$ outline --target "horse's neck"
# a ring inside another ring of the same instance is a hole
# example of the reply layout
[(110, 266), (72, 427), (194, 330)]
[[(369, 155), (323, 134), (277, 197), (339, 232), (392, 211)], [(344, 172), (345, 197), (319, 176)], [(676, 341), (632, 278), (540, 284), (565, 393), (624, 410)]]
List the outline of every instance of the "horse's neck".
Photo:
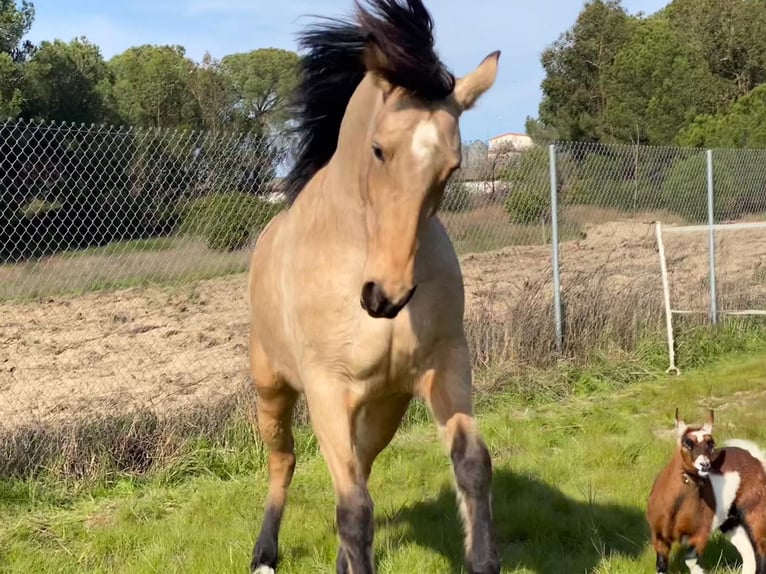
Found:
[(371, 150), (367, 141), (371, 118), (375, 113), (378, 102), (379, 92), (370, 78), (364, 78), (349, 102), (341, 127), (335, 152), (328, 164), (320, 170), (301, 194), (302, 198), (303, 219), (311, 222), (336, 241), (366, 242), (366, 227), (367, 207), (363, 199), (363, 190), (359, 187), (365, 184), (362, 174), (371, 158)]
[(366, 215), (360, 197), (358, 189), (350, 189), (349, 185), (339, 181), (333, 170), (334, 165), (332, 161), (318, 171), (297, 197), (290, 209), (289, 224), (289, 234), (310, 253), (321, 254), (321, 258), (331, 258), (348, 254), (349, 250), (366, 249), (367, 240), (365, 222)]

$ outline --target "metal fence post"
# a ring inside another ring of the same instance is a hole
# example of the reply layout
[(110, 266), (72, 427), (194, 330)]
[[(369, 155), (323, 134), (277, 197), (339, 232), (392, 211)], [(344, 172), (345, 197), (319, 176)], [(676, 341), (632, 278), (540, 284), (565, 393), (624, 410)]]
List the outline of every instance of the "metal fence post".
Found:
[(707, 149), (707, 186), (709, 241), (709, 262), (710, 284), (710, 306), (711, 320), (713, 325), (717, 325), (717, 317), (718, 319), (717, 306), (716, 271), (715, 259), (714, 206), (713, 160), (712, 157), (712, 149)]
[(549, 144), (549, 166), (551, 198), (552, 254), (553, 285), (554, 291), (554, 307), (557, 351), (561, 353), (563, 349), (563, 340), (562, 319), (560, 277), (559, 248), (558, 220), (557, 183), (556, 152), (554, 144)]

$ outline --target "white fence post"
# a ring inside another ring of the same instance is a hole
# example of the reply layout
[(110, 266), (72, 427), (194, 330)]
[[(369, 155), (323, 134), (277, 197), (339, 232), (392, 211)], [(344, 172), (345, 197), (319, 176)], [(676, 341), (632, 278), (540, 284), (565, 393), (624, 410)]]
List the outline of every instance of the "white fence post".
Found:
[(555, 144), (549, 144), (549, 166), (551, 201), (552, 253), (553, 287), (554, 291), (554, 304), (556, 339), (556, 345), (558, 353), (563, 352), (563, 339), (560, 278), (559, 248), (557, 186), (557, 179), (556, 156)]
[(714, 193), (713, 170), (712, 149), (707, 149), (707, 186), (709, 241), (709, 262), (710, 284), (710, 311), (712, 324), (716, 326), (718, 317), (717, 306), (716, 272), (715, 253), (715, 234), (714, 227), (715, 223), (714, 216)]
[(670, 292), (663, 237), (662, 236), (662, 225), (660, 221), (656, 221), (655, 226), (657, 243), (660, 262), (661, 275), (663, 290), (663, 298), (665, 313), (667, 342), (668, 346), (669, 366), (666, 372), (671, 373), (680, 374), (680, 370), (676, 367), (672, 318), (673, 312), (670, 301)]

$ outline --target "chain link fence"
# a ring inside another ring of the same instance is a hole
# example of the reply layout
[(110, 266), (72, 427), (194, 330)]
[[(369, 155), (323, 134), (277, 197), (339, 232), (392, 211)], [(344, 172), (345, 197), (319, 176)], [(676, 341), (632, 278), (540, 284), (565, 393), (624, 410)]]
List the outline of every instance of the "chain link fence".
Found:
[[(91, 418), (138, 408), (167, 413), (228, 398), (248, 383), (245, 274), (252, 245), (260, 230), (283, 206), (279, 179), (290, 156), (288, 142), (254, 135), (149, 129), (132, 129), (14, 121), (0, 126), (0, 427)], [(675, 226), (707, 223), (707, 164), (704, 150), (559, 142), (555, 147), (564, 352), (571, 357), (584, 356), (604, 342), (626, 349), (635, 348), (643, 332), (664, 328), (662, 294), (654, 222)], [(550, 157), (548, 147), (535, 146), (492, 155), (483, 148), (467, 157), (447, 187), (440, 215), (461, 259), (467, 294), (466, 324), (476, 366), (502, 362), (513, 369), (550, 364), (559, 356), (554, 326)], [(715, 234), (721, 307), (764, 309), (766, 229)], [(759, 220), (766, 211), (766, 151), (714, 151), (715, 222)], [(674, 308), (706, 312), (709, 308), (707, 233), (669, 234), (666, 249)]]
[[(623, 344), (645, 331), (640, 327), (649, 324), (655, 327), (664, 320), (663, 288), (658, 251), (657, 226), (662, 227), (670, 309), (687, 323), (714, 322), (729, 311), (766, 310), (766, 282), (761, 268), (766, 261), (766, 227), (753, 222), (766, 220), (766, 150), (716, 150), (563, 142), (555, 145), (559, 210), (558, 217), (561, 234), (573, 240), (561, 242), (560, 267), (564, 306), (564, 341), (576, 349), (580, 340), (593, 341), (585, 331), (586, 325), (610, 336), (617, 334)], [(714, 270), (711, 275), (711, 223), (718, 226), (712, 230), (712, 263)], [(751, 222), (739, 228), (732, 223)]]

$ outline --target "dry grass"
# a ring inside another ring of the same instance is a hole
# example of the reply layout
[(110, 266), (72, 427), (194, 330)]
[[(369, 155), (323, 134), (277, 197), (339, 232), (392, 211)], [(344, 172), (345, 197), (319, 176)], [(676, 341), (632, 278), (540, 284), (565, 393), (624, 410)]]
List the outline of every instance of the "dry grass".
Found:
[[(505, 313), (499, 313), (497, 304), (472, 307), (465, 320), (473, 360), (479, 404), (492, 403), (498, 394), (536, 403), (599, 389), (601, 385), (626, 385), (648, 373), (664, 371), (666, 359), (662, 316), (657, 297), (645, 297), (650, 287), (640, 278), (616, 293), (606, 272), (569, 282), (563, 294), (567, 302), (563, 353), (557, 353), (553, 328), (553, 308), (549, 281), (527, 283), (520, 297), (507, 305)], [(10, 428), (0, 434), (0, 478), (48, 476), (56, 480), (105, 481), (124, 475), (141, 475), (149, 472), (184, 473), (189, 453), (212, 448), (259, 448), (255, 436), (254, 396), (248, 382), (232, 393), (205, 404), (160, 412), (142, 409), (48, 425), (38, 423)], [(755, 321), (734, 325), (717, 333), (706, 328), (704, 317), (687, 319), (679, 344), (684, 346), (682, 355), (686, 364), (696, 366), (734, 350), (751, 350), (766, 341), (766, 331)], [(298, 427), (305, 427), (309, 420), (304, 401), (300, 401), (294, 417)], [(407, 419), (410, 423), (428, 416), (418, 402)]]
[[(449, 233), (458, 254), (487, 252), (504, 247), (523, 245), (545, 245), (550, 243), (552, 234), (550, 222), (543, 222), (532, 225), (526, 225), (511, 223), (503, 204), (491, 199), (475, 200), (471, 209), (457, 212), (442, 212), (439, 216)], [(571, 224), (562, 229), (560, 240), (576, 239), (583, 236), (581, 227), (573, 220)]]
[[(34, 333), (32, 339), (19, 336), (17, 364), (22, 372), (8, 378), (25, 389), (38, 388), (46, 375), (68, 402), (75, 396), (76, 413), (94, 412), (78, 422), (64, 412), (55, 425), (51, 422), (9, 426), (0, 437), (0, 476), (28, 476), (47, 472), (59, 477), (89, 478), (170, 467), (199, 442), (227, 442), (234, 431), (242, 442), (252, 441), (252, 392), (234, 387), (247, 382), (238, 376), (245, 363), (246, 320), (242, 315), (240, 277), (207, 281), (177, 292), (143, 289), (109, 295), (79, 297), (46, 304), (18, 305), (18, 323), (0, 323), (9, 332)], [(588, 391), (608, 380), (625, 384), (653, 369), (661, 373), (667, 365), (662, 301), (651, 227), (632, 220), (631, 224), (587, 227), (587, 239), (563, 244), (564, 349), (557, 353), (548, 249), (545, 245), (518, 247), (463, 258), (469, 299), (466, 324), (476, 375), (479, 402), (502, 390), (531, 401)], [(0, 286), (10, 281), (11, 289), (93, 288), (95, 280), (134, 281), (160, 270), (176, 273), (212, 268), (207, 250), (198, 244), (169, 242), (138, 253), (133, 246), (115, 246), (47, 260), (44, 264), (0, 268)], [(711, 334), (704, 314), (677, 320), (679, 360), (690, 366), (765, 338), (759, 320), (728, 322), (731, 330)], [(674, 297), (699, 301), (707, 286), (697, 278), (704, 275), (704, 250), (678, 242), (669, 254), (673, 267), (680, 270), (674, 283)], [(761, 270), (748, 264), (729, 271), (722, 259), (721, 302), (725, 308), (764, 308), (757, 288), (740, 277), (759, 279)], [(473, 211), (444, 214), (449, 227), (478, 226), (522, 232), (506, 223), (499, 204), (476, 206)], [(120, 388), (134, 404), (152, 405), (151, 409), (133, 409), (98, 392), (102, 380)], [(567, 219), (583, 225), (589, 220), (615, 217), (606, 210), (584, 209), (567, 212)], [(204, 368), (215, 370), (208, 385), (189, 385), (187, 371), (199, 376)], [(57, 317), (65, 347), (34, 340), (53, 335), (53, 318)], [(189, 401), (183, 405), (157, 399), (175, 388)], [(176, 386), (166, 384), (151, 368), (167, 371), (178, 369)], [(222, 254), (215, 265), (236, 267), (242, 254)], [(139, 379), (124, 380), (127, 356), (139, 360), (127, 373)], [(72, 344), (72, 321), (87, 331)], [(83, 375), (77, 385), (66, 387), (63, 375)], [(295, 416), (300, 424), (308, 421), (303, 402)], [(759, 253), (758, 237), (749, 239), (749, 254)], [(651, 222), (658, 214), (640, 214), (640, 219)], [(31, 360), (43, 357), (48, 363), (39, 365)], [(0, 362), (0, 378), (7, 373)], [(81, 372), (83, 363), (93, 372)], [(121, 317), (114, 325), (109, 317)], [(85, 408), (90, 399), (95, 409)]]
[[(236, 393), (218, 400), (212, 404), (162, 414), (146, 409), (115, 414), (103, 413), (98, 417), (66, 423), (46, 424), (29, 424), (3, 430), (0, 434), (0, 478), (33, 478), (43, 475), (60, 480), (90, 481), (97, 480), (109, 481), (113, 477), (127, 475), (141, 475), (151, 470), (170, 467), (200, 443), (222, 446), (237, 433), (252, 436), (254, 417), (254, 397), (244, 389)], [(241, 444), (243, 436), (239, 436), (236, 441)]]
[(64, 294), (78, 294), (110, 288), (123, 288), (142, 285), (163, 284), (178, 284), (245, 271), (248, 264), (249, 253), (248, 249), (230, 252), (216, 252), (207, 248), (202, 240), (181, 237), (112, 244), (106, 247), (85, 249), (81, 251), (64, 252), (36, 260), (0, 266), (0, 301), (41, 297)]

